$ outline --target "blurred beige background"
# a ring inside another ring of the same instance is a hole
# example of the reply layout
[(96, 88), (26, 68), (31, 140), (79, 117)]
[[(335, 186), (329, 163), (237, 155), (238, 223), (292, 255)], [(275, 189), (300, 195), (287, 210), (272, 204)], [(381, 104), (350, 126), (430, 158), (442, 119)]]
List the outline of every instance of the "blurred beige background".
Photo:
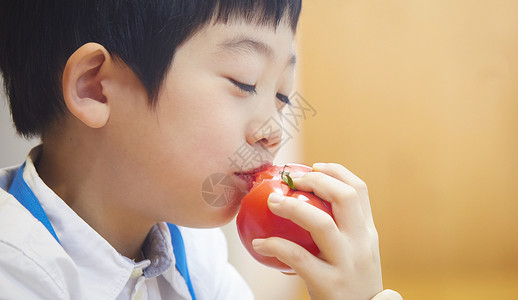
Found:
[[(304, 120), (300, 136), (284, 148), (277, 162), (298, 161), (309, 164), (319, 161), (342, 163), (369, 184), (373, 211), (380, 238), (385, 287), (397, 290), (407, 299), (518, 299), (518, 121), (518, 1), (504, 0), (325, 0), (303, 0), (303, 13), (299, 30), (298, 91), (318, 113)], [(257, 299), (308, 299), (301, 280), (284, 276), (258, 265), (249, 258), (236, 239), (234, 228), (231, 224), (224, 229), (229, 237), (231, 260), (257, 292)], [(0, 105), (0, 166), (23, 159), (28, 145), (15, 137), (6, 119), (7, 107)], [(260, 289), (268, 282), (269, 289)]]
[(300, 75), (300, 91), (319, 113), (304, 123), (303, 161), (308, 163), (323, 161), (342, 163), (367, 182), (380, 239), (385, 286), (400, 291), (406, 299), (518, 299), (518, 0), (392, 0), (388, 1), (342, 0), (305, 0), (300, 30), (302, 71)]

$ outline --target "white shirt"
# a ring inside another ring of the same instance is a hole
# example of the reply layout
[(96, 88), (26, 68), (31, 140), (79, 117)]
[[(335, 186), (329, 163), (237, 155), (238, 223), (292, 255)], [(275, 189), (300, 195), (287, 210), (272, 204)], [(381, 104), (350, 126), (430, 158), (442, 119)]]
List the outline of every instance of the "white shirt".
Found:
[[(11, 195), (7, 192), (16, 172), (19, 167), (0, 170), (0, 299), (175, 299), (191, 299), (185, 280), (174, 266), (175, 262), (169, 230), (165, 223), (156, 224), (149, 233), (142, 250), (146, 260), (136, 263), (120, 254), (103, 238), (85, 222), (40, 179), (32, 161), (39, 153), (39, 148), (34, 148), (27, 159), (23, 175), (25, 181), (40, 202), (61, 243), (58, 243), (45, 227), (37, 220)], [(227, 251), (225, 238), (219, 229), (196, 229), (179, 227), (184, 241), (188, 267), (195, 294), (197, 299), (254, 299), (251, 291), (239, 274), (227, 261)]]

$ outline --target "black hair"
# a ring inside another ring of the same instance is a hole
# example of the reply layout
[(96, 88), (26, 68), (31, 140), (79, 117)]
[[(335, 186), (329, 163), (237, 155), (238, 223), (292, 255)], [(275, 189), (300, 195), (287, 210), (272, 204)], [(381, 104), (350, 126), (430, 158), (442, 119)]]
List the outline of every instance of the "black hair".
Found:
[(155, 104), (160, 87), (172, 61), (176, 49), (198, 30), (212, 21), (226, 23), (234, 19), (242, 19), (258, 25), (278, 26), (282, 20), (287, 20), (295, 33), (301, 7), (301, 0), (52, 0), (1, 0), (0, 5), (0, 66), (13, 120), (18, 133), (26, 137), (41, 135), (65, 112), (61, 80), (65, 64), (72, 53), (85, 43), (96, 42), (103, 45), (113, 57), (125, 63), (135, 73), (146, 89), (151, 107)]

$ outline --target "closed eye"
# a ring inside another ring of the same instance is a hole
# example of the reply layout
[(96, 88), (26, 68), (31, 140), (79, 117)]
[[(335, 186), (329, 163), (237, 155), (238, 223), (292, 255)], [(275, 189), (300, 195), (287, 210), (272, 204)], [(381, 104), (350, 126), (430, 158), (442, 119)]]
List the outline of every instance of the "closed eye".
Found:
[[(243, 83), (230, 78), (228, 78), (229, 81), (242, 91), (251, 94), (257, 94), (256, 86)], [(288, 96), (278, 93), (277, 92), (276, 96), (281, 102), (288, 105), (292, 105), (292, 104)]]
[(251, 94), (257, 94), (256, 88), (255, 85), (250, 85), (239, 82), (230, 78), (229, 77), (229, 81), (242, 91)]
[(282, 102), (288, 105), (292, 105), (292, 104), (288, 96), (278, 93), (277, 93), (276, 97)]

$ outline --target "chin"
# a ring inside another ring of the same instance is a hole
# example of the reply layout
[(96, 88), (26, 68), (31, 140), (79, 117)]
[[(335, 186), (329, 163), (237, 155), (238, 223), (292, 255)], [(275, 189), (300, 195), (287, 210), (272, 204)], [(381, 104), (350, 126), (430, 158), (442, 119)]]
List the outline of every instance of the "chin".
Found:
[(223, 176), (213, 178), (212, 183), (217, 182), (217, 185), (207, 186), (203, 186), (203, 190), (201, 194), (201, 202), (203, 206), (198, 212), (199, 217), (198, 222), (203, 223), (200, 227), (220, 227), (232, 221), (238, 213), (242, 198), (245, 196), (246, 192), (243, 188), (235, 183), (235, 179), (230, 176), (221, 175)]
[(190, 215), (194, 215), (194, 217), (186, 218), (179, 220), (174, 224), (186, 227), (197, 228), (214, 228), (221, 227), (227, 224), (233, 220), (236, 216), (239, 210), (241, 197), (236, 201), (231, 202), (228, 206), (222, 207), (216, 207), (208, 205), (204, 203), (202, 207), (196, 208), (196, 212)]
[(240, 206), (240, 201), (236, 201), (236, 202), (229, 206), (224, 208), (216, 208), (212, 207), (210, 208), (211, 212), (207, 215), (206, 222), (206, 228), (211, 228), (220, 227), (225, 225), (232, 221), (236, 216), (239, 210)]

